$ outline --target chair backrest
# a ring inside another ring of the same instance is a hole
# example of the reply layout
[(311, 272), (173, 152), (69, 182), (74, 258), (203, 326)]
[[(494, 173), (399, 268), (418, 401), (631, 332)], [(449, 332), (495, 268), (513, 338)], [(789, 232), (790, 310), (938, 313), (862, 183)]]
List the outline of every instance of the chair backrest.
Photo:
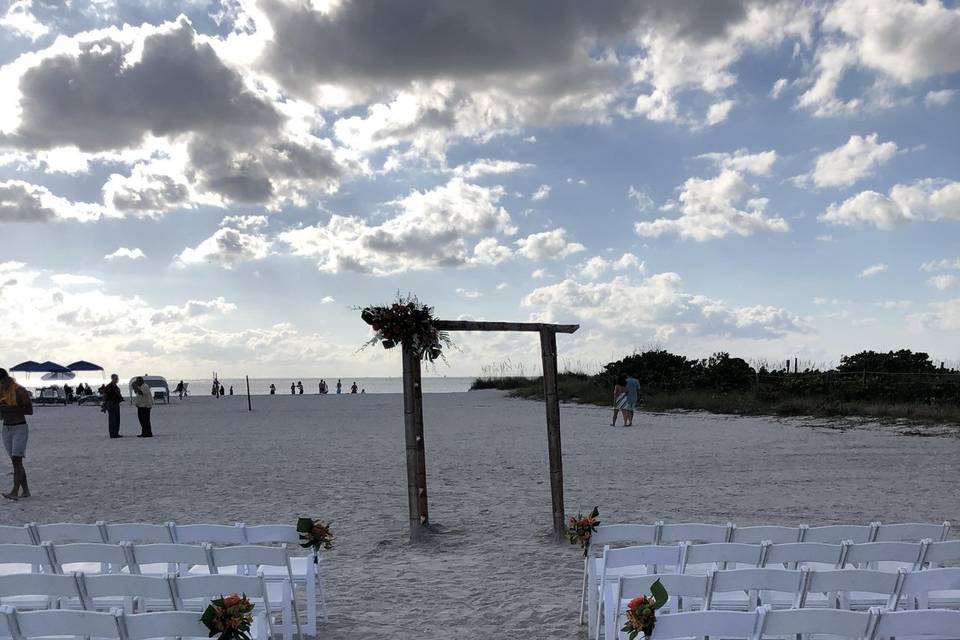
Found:
[(205, 625), (200, 622), (200, 618), (196, 612), (184, 611), (172, 611), (136, 614), (129, 614), (122, 616), (122, 622), (125, 627), (127, 640), (144, 640), (158, 638), (178, 637), (183, 640), (192, 639), (208, 638), (209, 632)]
[(614, 524), (612, 525), (600, 525), (592, 535), (590, 541), (590, 548), (602, 550), (604, 545), (641, 545), (656, 544), (659, 528), (656, 524), (649, 525), (645, 524)]
[(874, 541), (881, 542), (893, 542), (897, 541), (912, 542), (918, 542), (924, 539), (930, 539), (936, 541), (944, 540), (948, 534), (950, 526), (950, 522), (944, 522), (940, 524), (926, 523), (905, 523), (885, 524), (877, 523)]
[(925, 562), (929, 563), (929, 567), (936, 567), (948, 562), (960, 562), (960, 540), (950, 540), (948, 541), (932, 542), (927, 546), (925, 557)]
[(145, 576), (126, 574), (104, 574), (102, 575), (82, 575), (79, 580), (81, 590), (88, 607), (93, 604), (91, 599), (106, 597), (137, 597), (161, 600), (167, 600), (172, 608), (174, 597), (167, 577)]
[(68, 543), (77, 542), (100, 543), (106, 542), (101, 523), (93, 524), (65, 523), (55, 523), (51, 524), (30, 524), (34, 531), (35, 539), (39, 541), (48, 541), (58, 543)]
[(837, 544), (847, 540), (857, 543), (872, 542), (875, 531), (875, 525), (827, 525), (815, 527), (804, 527), (803, 536), (800, 542), (818, 542), (832, 544)]
[[(0, 544), (0, 565), (27, 565), (40, 567), (49, 572), (53, 571), (51, 555), (47, 548), (39, 545), (15, 544)], [(30, 572), (30, 568), (24, 567), (26, 572)]]
[(163, 524), (132, 523), (105, 524), (106, 537), (108, 542), (117, 543), (124, 541), (139, 543), (170, 543), (174, 542), (169, 525)]
[(636, 567), (638, 569), (630, 573), (637, 574), (645, 573), (639, 567), (644, 567), (646, 573), (659, 573), (661, 567), (669, 567), (674, 573), (679, 569), (683, 545), (642, 545), (613, 549), (604, 546), (601, 576), (605, 575), (608, 570)]
[(792, 567), (797, 566), (808, 566), (812, 563), (819, 565), (840, 568), (845, 552), (846, 546), (841, 544), (816, 543), (809, 542), (772, 544), (765, 553), (764, 566), (773, 567), (788, 565)]
[(117, 617), (112, 613), (72, 610), (40, 610), (38, 611), (16, 611), (13, 615), (20, 632), (20, 636), (25, 639), (55, 636), (109, 638), (121, 638)]
[(289, 569), (289, 556), (285, 547), (278, 547), (259, 545), (241, 545), (232, 547), (214, 547), (210, 550), (214, 567), (218, 570), (222, 567), (250, 565), (282, 567)]
[(68, 543), (49, 545), (53, 553), (55, 563), (54, 568), (59, 573), (68, 572), (75, 569), (80, 569), (76, 565), (94, 563), (100, 563), (107, 566), (109, 572), (116, 572), (127, 566), (127, 557), (124, 549), (120, 545), (103, 543)]
[(179, 564), (190, 566), (195, 565), (205, 566), (213, 572), (212, 562), (205, 546), (170, 543), (155, 543), (153, 544), (131, 544), (128, 548), (132, 558), (130, 568), (132, 572), (139, 573), (143, 565), (154, 564), (166, 564), (170, 565)]
[(921, 571), (904, 572), (900, 589), (901, 593), (908, 594), (924, 594), (931, 591), (952, 590), (960, 591), (960, 567), (953, 567), (949, 568), (937, 568)]
[(720, 611), (696, 611), (658, 615), (653, 634), (653, 640), (664, 640), (704, 636), (743, 639), (752, 638), (759, 615), (755, 612)]
[(806, 602), (808, 594), (815, 593), (832, 593), (845, 594), (853, 591), (886, 596), (889, 601), (898, 595), (900, 590), (901, 574), (855, 569), (847, 569), (832, 571), (818, 571), (810, 572), (801, 606)]
[(849, 545), (844, 560), (844, 564), (864, 568), (869, 564), (880, 562), (894, 562), (906, 564), (913, 568), (918, 568), (923, 557), (927, 543), (923, 542), (894, 542), (888, 541), (853, 544)]
[(741, 568), (735, 565), (740, 565), (756, 567), (760, 566), (765, 548), (763, 545), (740, 543), (707, 543), (686, 545), (682, 560), (681, 573), (708, 573), (717, 568)]
[(240, 525), (200, 524), (180, 525), (174, 524), (172, 528), (175, 542), (184, 544), (205, 542), (216, 544), (244, 544), (246, 540), (244, 534), (244, 527)]
[(677, 523), (665, 524), (658, 521), (659, 533), (658, 544), (666, 544), (680, 542), (703, 543), (709, 543), (728, 542), (734, 527), (730, 522), (726, 525), (695, 523)]
[(861, 612), (833, 609), (800, 609), (770, 610), (765, 608), (761, 610), (761, 629), (758, 638), (790, 634), (830, 634), (852, 639), (868, 638), (870, 633), (874, 614), (870, 612)]
[(874, 638), (888, 638), (896, 636), (908, 636), (912, 638), (921, 636), (955, 637), (960, 627), (960, 610), (941, 610), (922, 609), (906, 611), (878, 611), (879, 619), (874, 633)]
[(734, 527), (731, 537), (731, 542), (758, 544), (764, 541), (769, 541), (773, 543), (792, 543), (799, 542), (802, 531), (800, 527), (792, 527), (772, 525), (762, 525), (758, 526)]
[(266, 525), (244, 525), (243, 528), (246, 544), (266, 544), (299, 543), (299, 535), (294, 525), (280, 524), (268, 524)]
[(713, 572), (711, 579), (710, 592), (705, 606), (709, 608), (712, 604), (713, 596), (718, 593), (740, 592), (741, 591), (754, 593), (762, 591), (789, 595), (792, 603), (796, 606), (800, 605), (809, 572), (805, 569), (796, 570), (761, 568), (754, 569), (717, 570)]
[(31, 534), (31, 530), (29, 526), (0, 525), (0, 544), (19, 544), (30, 545), (38, 543), (33, 538)]
[(29, 573), (0, 576), (0, 597), (21, 596), (44, 596), (56, 598), (64, 597), (71, 598), (82, 598), (77, 575), (72, 574), (66, 575)]
[(184, 599), (211, 599), (223, 595), (234, 593), (243, 594), (255, 598), (267, 598), (267, 592), (262, 576), (222, 575), (214, 574), (171, 578), (178, 609)]
[(707, 598), (710, 580), (709, 576), (703, 575), (690, 575), (666, 574), (654, 575), (624, 576), (619, 578), (617, 589), (617, 601), (628, 600), (644, 595), (650, 595), (650, 588), (655, 581), (659, 580), (667, 591), (669, 597), (665, 611), (679, 611), (678, 601), (682, 598), (698, 598), (703, 602)]

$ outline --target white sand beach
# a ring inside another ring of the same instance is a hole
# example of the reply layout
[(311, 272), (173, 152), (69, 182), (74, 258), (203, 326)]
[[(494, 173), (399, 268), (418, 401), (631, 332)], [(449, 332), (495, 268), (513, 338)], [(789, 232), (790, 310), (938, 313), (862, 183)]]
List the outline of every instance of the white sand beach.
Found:
[[(122, 407), (122, 440), (108, 441), (105, 416), (95, 407), (36, 408), (26, 461), (33, 497), (17, 503), (0, 502), (0, 523), (69, 521), (292, 522), (300, 515), (332, 519), (338, 540), (326, 566), (331, 619), (320, 631), (323, 638), (575, 638), (583, 632), (576, 622), (581, 561), (578, 547), (550, 543), (550, 503), (543, 404), (506, 398), (499, 391), (425, 395), (425, 425), (431, 518), (449, 532), (415, 547), (407, 542), (407, 516), (401, 395), (255, 397), (253, 414), (246, 411), (246, 398), (195, 398), (154, 409), (154, 440), (138, 440), (135, 409)], [(632, 429), (608, 427), (608, 409), (563, 405), (562, 424), (567, 515), (600, 505), (602, 521), (618, 522), (687, 521), (799, 524), (960, 520), (960, 440), (952, 430), (931, 438), (900, 435), (901, 428), (864, 425), (839, 430), (835, 423), (687, 414), (640, 414)]]

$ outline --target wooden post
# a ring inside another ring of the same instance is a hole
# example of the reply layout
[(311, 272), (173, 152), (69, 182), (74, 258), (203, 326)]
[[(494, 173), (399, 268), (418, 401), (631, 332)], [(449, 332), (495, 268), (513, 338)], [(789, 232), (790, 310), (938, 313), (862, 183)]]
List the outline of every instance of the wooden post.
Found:
[(246, 384), (248, 404), (248, 411), (252, 411), (252, 405), (250, 389), (249, 377), (250, 376), (246, 375)]
[(554, 536), (559, 541), (563, 539), (565, 528), (561, 438), (560, 427), (560, 411), (557, 384), (557, 359), (556, 332), (549, 330), (541, 330), (540, 332), (547, 428)]
[(402, 345), (402, 356), (407, 475), (410, 535), (412, 541), (419, 540), (429, 524), (423, 427), (421, 372), (420, 359), (406, 343)]

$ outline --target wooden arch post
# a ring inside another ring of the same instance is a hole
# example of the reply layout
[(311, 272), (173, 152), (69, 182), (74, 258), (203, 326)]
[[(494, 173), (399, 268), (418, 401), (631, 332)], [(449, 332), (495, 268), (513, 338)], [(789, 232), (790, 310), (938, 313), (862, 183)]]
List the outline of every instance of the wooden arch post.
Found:
[[(565, 532), (565, 525), (559, 397), (557, 387), (558, 371), (556, 333), (574, 333), (580, 326), (537, 323), (520, 323), (437, 320), (434, 325), (441, 331), (511, 331), (536, 332), (540, 335), (546, 417), (552, 509), (552, 526), (555, 537), (561, 541)], [(430, 526), (428, 506), (422, 403), (421, 368), (420, 358), (405, 343), (402, 348), (405, 435), (410, 532), (412, 540), (418, 540)]]

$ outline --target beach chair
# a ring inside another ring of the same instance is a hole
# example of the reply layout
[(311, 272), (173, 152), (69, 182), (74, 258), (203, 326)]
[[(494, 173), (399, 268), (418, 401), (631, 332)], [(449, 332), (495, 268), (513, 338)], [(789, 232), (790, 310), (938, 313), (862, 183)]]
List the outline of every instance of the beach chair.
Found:
[(696, 611), (658, 615), (653, 634), (652, 640), (667, 640), (708, 636), (712, 638), (723, 638), (727, 640), (744, 640), (753, 638), (758, 621), (758, 612), (708, 611)]
[(710, 577), (705, 575), (660, 574), (662, 575), (622, 576), (618, 578), (614, 597), (605, 604), (610, 608), (604, 610), (605, 628), (604, 638), (612, 639), (617, 638), (617, 634), (623, 623), (623, 616), (631, 599), (644, 595), (650, 595), (650, 587), (659, 579), (669, 594), (668, 602), (658, 611), (658, 616), (668, 613), (703, 608), (709, 589)]
[(895, 637), (902, 639), (927, 638), (931, 640), (949, 639), (956, 640), (960, 637), (960, 611), (942, 610), (884, 611), (877, 609), (873, 613), (878, 618), (872, 638), (876, 640), (887, 640)]
[(210, 524), (194, 524), (182, 525), (170, 522), (170, 529), (176, 543), (186, 544), (209, 543), (218, 545), (243, 544), (247, 543), (242, 522), (234, 525)]
[(639, 545), (656, 544), (659, 528), (657, 524), (650, 525), (642, 524), (616, 524), (612, 525), (600, 525), (592, 535), (586, 549), (582, 582), (581, 602), (579, 620), (580, 624), (584, 624), (584, 616), (585, 602), (587, 606), (589, 628), (593, 628), (596, 620), (597, 610), (597, 598), (601, 561), (596, 552), (601, 552), (605, 546), (616, 545)]
[(27, 573), (21, 574), (0, 576), (0, 604), (13, 606), (18, 609), (26, 610), (59, 608), (63, 605), (74, 608), (82, 608), (81, 592), (76, 574), (64, 575)]
[(34, 539), (38, 542), (69, 543), (103, 543), (107, 542), (103, 529), (105, 523), (99, 522), (95, 524), (66, 523), (39, 524), (31, 523), (27, 526), (32, 527)]
[(849, 545), (844, 560), (844, 566), (851, 566), (857, 568), (895, 572), (902, 568), (910, 570), (918, 570), (922, 563), (930, 540), (925, 540), (920, 542), (874, 542)]
[(115, 544), (123, 542), (144, 543), (173, 543), (174, 539), (169, 524), (127, 523), (117, 523), (115, 524), (105, 524), (104, 529), (106, 541)]
[(145, 640), (159, 638), (177, 637), (181, 640), (207, 640), (209, 632), (206, 626), (200, 621), (200, 617), (195, 612), (175, 611), (155, 612), (119, 616), (125, 631), (124, 636), (125, 640)]
[(117, 616), (113, 613), (107, 613), (77, 610), (20, 611), (9, 608), (2, 610), (16, 640), (29, 640), (33, 638), (79, 638), (118, 639), (122, 637)]
[(800, 606), (806, 608), (868, 609), (874, 606), (883, 606), (899, 597), (903, 574), (855, 569), (845, 569), (833, 571), (814, 571), (809, 575)]
[(686, 544), (679, 573), (708, 575), (716, 569), (728, 569), (758, 567), (762, 565), (763, 557), (770, 543), (758, 544), (729, 543)]
[[(246, 595), (256, 607), (253, 612), (257, 630), (256, 637), (260, 640), (272, 639), (274, 635), (269, 594), (263, 576), (219, 575), (195, 575), (197, 576), (175, 577), (170, 579), (173, 589), (175, 607), (180, 611), (193, 611), (200, 613), (210, 604), (211, 599), (234, 593)], [(289, 640), (289, 632), (284, 632), (284, 640)], [(265, 619), (265, 624), (261, 623)]]
[(24, 544), (0, 544), (0, 575), (5, 575), (37, 572), (54, 573), (52, 556), (47, 546)]
[(801, 542), (815, 542), (833, 544), (838, 544), (844, 541), (855, 543), (872, 542), (876, 531), (876, 524), (870, 525), (831, 525), (812, 527), (801, 525), (802, 533)]
[(960, 609), (960, 566), (951, 568), (936, 568), (923, 571), (910, 571), (901, 570), (902, 582), (900, 589), (901, 599), (892, 601), (887, 604), (887, 609), (896, 609), (902, 603), (907, 608), (927, 608)]
[(10, 525), (0, 525), (0, 544), (17, 544), (30, 545), (39, 544), (39, 541), (33, 538), (29, 525), (18, 526)]
[(111, 611), (120, 607), (125, 613), (159, 611), (169, 611), (174, 609), (174, 596), (169, 580), (165, 577), (118, 574), (80, 575), (78, 580), (85, 610)]
[(834, 609), (794, 609), (774, 610), (764, 607), (759, 610), (759, 631), (754, 637), (758, 639), (793, 637), (799, 634), (822, 634), (832, 638), (843, 638), (847, 640), (869, 639), (872, 634), (876, 613), (868, 611), (863, 612)]
[(730, 541), (737, 543), (759, 544), (765, 541), (773, 543), (792, 543), (799, 542), (802, 534), (802, 528), (798, 527), (793, 527), (770, 525), (740, 527), (734, 526), (731, 536)]
[(43, 543), (49, 546), (53, 560), (53, 568), (56, 573), (68, 573), (72, 571), (77, 571), (90, 574), (103, 573), (117, 573), (127, 568), (128, 558), (122, 546), (104, 543), (75, 543), (61, 544)]
[(658, 537), (656, 543), (661, 545), (681, 542), (696, 543), (716, 543), (729, 542), (734, 526), (731, 522), (724, 525), (697, 523), (676, 523), (666, 524), (658, 520)]
[(763, 562), (763, 567), (796, 569), (803, 567), (818, 570), (840, 569), (843, 565), (848, 544), (835, 544), (804, 542), (792, 543), (772, 544), (767, 548)]
[(774, 608), (800, 607), (809, 571), (805, 569), (795, 570), (762, 568), (748, 569), (717, 570), (711, 575), (710, 591), (704, 608), (716, 610), (750, 611), (764, 604)]
[(960, 562), (960, 540), (948, 540), (950, 541), (933, 542), (928, 544), (925, 555), (924, 564), (932, 568), (941, 567), (948, 563), (956, 563)]
[(131, 573), (139, 575), (165, 575), (169, 573), (190, 574), (196, 567), (201, 567), (204, 573), (213, 573), (212, 562), (208, 552), (208, 548), (202, 545), (196, 545), (169, 543), (137, 544), (128, 543), (123, 546), (128, 552), (128, 565)]
[(951, 523), (947, 521), (940, 524), (922, 523), (906, 523), (884, 524), (879, 522), (873, 523), (876, 528), (876, 532), (873, 541), (878, 542), (916, 542), (926, 539), (937, 541), (945, 540), (950, 530)]

